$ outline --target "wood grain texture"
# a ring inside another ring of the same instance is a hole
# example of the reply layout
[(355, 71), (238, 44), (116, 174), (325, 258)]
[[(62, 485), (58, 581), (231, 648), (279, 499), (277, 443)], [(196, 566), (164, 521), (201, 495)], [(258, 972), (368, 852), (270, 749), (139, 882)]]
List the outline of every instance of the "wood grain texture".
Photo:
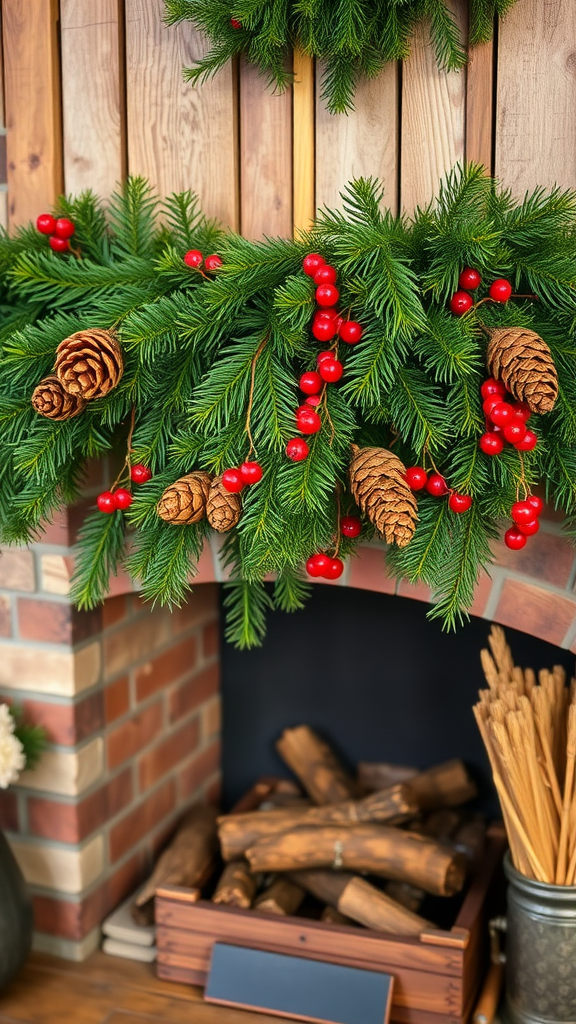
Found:
[(123, 56), (120, 49), (123, 44), (123, 15), (120, 0), (93, 0), (87, 5), (84, 0), (60, 0), (62, 71), (62, 99), (64, 142), (64, 175), (66, 192), (74, 194), (89, 188), (106, 198), (125, 174), (125, 148), (123, 134), (124, 87), (123, 78)]
[(51, 205), (62, 188), (62, 169), (58, 42), (57, 35), (58, 0), (3, 0), (3, 35), (9, 202), (8, 219), (11, 227), (25, 223)]
[(309, 228), (315, 214), (315, 152), (314, 81), (314, 59), (296, 49), (293, 59), (294, 83), (293, 92), (293, 233)]
[[(401, 159), (400, 201), (403, 211), (412, 212), (416, 206), (428, 203), (437, 192), (440, 180), (455, 163), (465, 156), (466, 71), (446, 72), (438, 69), (433, 49), (430, 45), (428, 25), (421, 24), (415, 29), (410, 58), (404, 63), (402, 85)], [(463, 0), (449, 0), (462, 33), (466, 30), (466, 6)]]
[(147, 176), (162, 196), (176, 190), (191, 188), (198, 193), (204, 212), (233, 228), (238, 228), (237, 135), (234, 69), (229, 64), (213, 79), (196, 89), (184, 82), (181, 73), (182, 66), (190, 66), (205, 50), (205, 43), (188, 22), (174, 28), (163, 24), (164, 0), (126, 0), (126, 73), (128, 152), (129, 173)]
[(493, 72), (494, 54), (494, 45), (492, 41), (474, 47), (471, 51), (466, 74), (466, 131), (465, 150), (466, 160), (483, 164), (487, 171), (491, 172), (493, 164), (494, 78)]
[(241, 226), (242, 234), (251, 239), (261, 239), (265, 236), (290, 235), (292, 231), (292, 101), (290, 89), (281, 94), (273, 94), (256, 68), (240, 61), (240, 172)]
[(551, 186), (557, 184), (566, 188), (576, 188), (576, 16), (573, 0), (556, 0), (550, 3), (539, 0), (524, 0), (521, 4), (515, 5), (500, 26), (497, 81), (497, 116), (496, 173), (518, 198), (537, 185)]
[(317, 74), (316, 99), (316, 206), (342, 207), (340, 194), (349, 180), (362, 176), (377, 176), (385, 188), (385, 202), (393, 211), (397, 211), (399, 154), (398, 148), (399, 80), (398, 67), (391, 63), (373, 80), (363, 80), (358, 83), (355, 95), (355, 109), (346, 114), (333, 115), (328, 113), (320, 96), (321, 85)]

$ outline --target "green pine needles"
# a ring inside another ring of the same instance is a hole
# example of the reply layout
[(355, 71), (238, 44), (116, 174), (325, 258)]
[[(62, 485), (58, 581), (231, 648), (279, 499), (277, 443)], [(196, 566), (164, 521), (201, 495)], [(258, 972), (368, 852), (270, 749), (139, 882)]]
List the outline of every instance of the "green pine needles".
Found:
[[(450, 6), (442, 0), (293, 0), (236, 0), (231, 4), (225, 0), (166, 0), (166, 20), (171, 25), (187, 19), (207, 36), (212, 45), (208, 53), (184, 73), (186, 80), (196, 83), (204, 81), (241, 53), (249, 63), (255, 65), (273, 88), (283, 91), (293, 80), (289, 67), (293, 50), (297, 48), (323, 62), (322, 96), (330, 113), (344, 112), (352, 107), (356, 83), (363, 77), (375, 78), (388, 61), (404, 59), (409, 55), (411, 37), (416, 25), (422, 21), (427, 23), (438, 63), (445, 70), (461, 69), (466, 62), (466, 50)], [(504, 14), (516, 0), (469, 0), (469, 44), (473, 46), (491, 38), (495, 16)]]
[[(0, 239), (0, 476), (0, 541), (10, 544), (34, 539), (59, 507), (80, 497), (87, 460), (109, 456), (123, 463), (130, 435), (130, 460), (151, 469), (152, 480), (132, 486), (134, 500), (126, 512), (89, 511), (78, 542), (73, 598), (83, 608), (105, 599), (110, 576), (125, 566), (150, 600), (174, 605), (184, 601), (209, 529), (206, 518), (182, 526), (159, 519), (156, 506), (165, 489), (187, 473), (202, 471), (217, 474), (251, 457), (263, 466), (263, 479), (243, 490), (241, 519), (235, 529), (214, 537), (227, 578), (228, 637), (245, 647), (262, 641), (269, 606), (291, 611), (303, 607), (310, 587), (304, 565), (311, 554), (336, 548), (341, 514), (357, 514), (347, 478), (352, 444), (391, 449), (407, 465), (435, 466), (455, 491), (472, 496), (472, 507), (462, 515), (451, 512), (446, 500), (419, 491), (417, 528), (410, 544), (387, 552), (390, 571), (411, 581), (424, 580), (433, 590), (432, 615), (453, 627), (470, 607), (480, 570), (490, 565), (490, 543), (510, 516), (511, 503), (541, 481), (551, 503), (576, 522), (576, 196), (569, 192), (537, 190), (518, 204), (476, 165), (451, 172), (435, 202), (409, 220), (384, 209), (378, 183), (361, 179), (348, 186), (343, 212), (324, 210), (311, 231), (297, 239), (250, 242), (205, 220), (190, 192), (159, 202), (142, 179), (131, 179), (105, 208), (91, 193), (60, 202), (56, 212), (75, 221), (74, 253), (56, 255), (32, 226)], [(538, 333), (549, 345), (559, 377), (559, 396), (553, 411), (529, 420), (538, 440), (535, 450), (520, 452), (509, 446), (496, 458), (483, 453), (477, 443), (485, 428), (480, 387), (486, 376), (487, 327), (525, 327)], [(315, 369), (319, 348), (310, 331), (315, 305), (315, 284), (301, 269), (304, 255), (317, 251), (337, 269), (341, 312), (364, 328), (359, 344), (338, 346), (345, 373), (340, 382), (327, 386), (320, 411), (321, 430), (306, 437), (311, 452), (302, 462), (287, 459), (286, 443), (298, 435), (294, 412), (303, 400), (297, 385), (303, 372)], [(75, 332), (97, 328), (115, 331), (123, 352), (124, 374), (116, 387), (62, 423), (36, 414), (30, 400), (37, 383), (53, 370), (56, 346)], [(484, 280), (475, 298), (484, 297), (495, 278), (509, 278), (515, 294), (506, 304), (484, 301), (457, 318), (447, 304), (463, 267), (477, 268)], [(212, 272), (187, 266), (182, 258), (190, 248), (221, 255), (222, 267)], [(340, 538), (339, 557), (352, 556), (358, 539)], [(363, 520), (360, 542), (378, 540), (368, 520)]]

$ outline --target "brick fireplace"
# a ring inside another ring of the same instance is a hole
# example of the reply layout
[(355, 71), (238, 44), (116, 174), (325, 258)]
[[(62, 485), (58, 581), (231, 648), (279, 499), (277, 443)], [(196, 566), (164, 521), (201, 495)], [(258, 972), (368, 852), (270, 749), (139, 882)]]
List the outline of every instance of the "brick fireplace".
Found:
[[(0, 697), (22, 705), (29, 720), (44, 725), (50, 743), (38, 770), (23, 775), (18, 785), (0, 795), (0, 825), (6, 832), (33, 892), (36, 916), (36, 947), (75, 959), (84, 958), (99, 942), (99, 922), (144, 876), (156, 851), (163, 845), (187, 805), (198, 799), (217, 800), (220, 786), (219, 583), (224, 579), (217, 542), (207, 545), (201, 559), (199, 582), (185, 607), (171, 611), (144, 604), (126, 577), (112, 580), (112, 595), (100, 610), (80, 613), (71, 606), (68, 596), (77, 510), (72, 510), (46, 531), (41, 542), (28, 549), (5, 549), (0, 560)], [(553, 513), (543, 516), (542, 529), (521, 552), (512, 552), (498, 544), (493, 572), (478, 583), (473, 614), (529, 633), (562, 648), (576, 651), (576, 558)], [(381, 549), (365, 545), (333, 587), (351, 587), (428, 602), (430, 596), (425, 587), (399, 584), (385, 574)]]

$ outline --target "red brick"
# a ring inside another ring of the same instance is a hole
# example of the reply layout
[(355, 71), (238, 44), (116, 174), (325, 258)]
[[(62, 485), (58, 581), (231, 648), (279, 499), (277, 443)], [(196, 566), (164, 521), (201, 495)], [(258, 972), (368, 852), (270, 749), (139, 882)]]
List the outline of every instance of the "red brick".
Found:
[(106, 723), (110, 723), (128, 712), (130, 704), (129, 680), (128, 676), (123, 676), (108, 686), (107, 686), (104, 692), (104, 703)]
[(180, 642), (175, 644), (163, 653), (147, 662), (135, 672), (137, 700), (141, 701), (188, 673), (194, 670), (197, 659), (197, 641), (195, 637), (190, 637)]
[(0, 595), (0, 637), (10, 637), (12, 634), (11, 609), (11, 602), (8, 595)]
[(35, 580), (34, 559), (31, 551), (20, 548), (9, 549), (4, 547), (0, 552), (0, 588), (11, 590), (33, 592), (35, 588)]
[(562, 643), (569, 627), (576, 616), (576, 599), (570, 599), (530, 584), (523, 583), (513, 579), (506, 579), (494, 617), (494, 621), (530, 634), (558, 646)]
[(170, 613), (164, 609), (155, 609), (154, 612), (143, 615), (136, 620), (129, 620), (113, 630), (105, 633), (103, 642), (105, 671), (108, 679), (149, 658), (170, 641)]
[(0, 790), (0, 829), (14, 832), (19, 831), (19, 820), (17, 799), (15, 793), (5, 790)]
[(220, 645), (220, 634), (218, 621), (214, 621), (203, 627), (202, 636), (202, 645), (203, 657), (207, 659), (218, 654)]
[(359, 547), (357, 556), (350, 560), (349, 586), (390, 594), (395, 594), (396, 579), (388, 576), (384, 558), (383, 550), (365, 547)]
[(126, 617), (128, 608), (126, 595), (120, 595), (120, 596), (109, 598), (105, 601), (102, 607), (102, 624), (104, 629), (108, 628), (120, 622)]
[(568, 583), (574, 561), (574, 550), (568, 540), (556, 534), (541, 532), (529, 538), (525, 548), (519, 551), (511, 551), (501, 541), (493, 545), (493, 551), (496, 564), (533, 578), (537, 581), (544, 581), (560, 588), (565, 587)]
[(78, 803), (66, 803), (34, 797), (28, 799), (28, 814), (29, 830), (32, 834), (60, 842), (73, 843), (80, 843), (89, 835), (110, 821), (130, 804), (133, 798), (132, 771), (127, 769)]
[(74, 644), (93, 636), (101, 631), (101, 610), (98, 608), (91, 611), (80, 611), (65, 602), (19, 598), (17, 604), (18, 625), (21, 638), (43, 642)]
[(193, 796), (196, 792), (214, 773), (220, 769), (221, 751), (221, 741), (217, 739), (180, 772), (180, 799), (185, 800)]
[(203, 734), (205, 739), (210, 739), (216, 734), (220, 732), (221, 726), (221, 700), (219, 694), (204, 706), (202, 713), (203, 723)]
[(493, 580), (484, 572), (482, 572), (476, 586), (473, 601), (469, 611), (471, 615), (479, 616), (483, 615), (491, 593), (493, 584)]
[(67, 509), (62, 509), (55, 513), (52, 522), (48, 523), (42, 523), (40, 527), (42, 532), (40, 540), (44, 544), (51, 544), (65, 546), (69, 546), (70, 541)]
[(122, 724), (109, 734), (107, 742), (108, 746), (108, 765), (112, 769), (131, 758), (150, 743), (160, 732), (162, 728), (162, 707), (161, 702), (157, 701)]
[(171, 693), (169, 703), (169, 711), (171, 723), (181, 719), (214, 695), (219, 692), (220, 680), (220, 667), (218, 663), (204, 670), (181, 684)]
[(194, 576), (190, 575), (189, 580), (190, 585), (194, 588), (194, 593), (198, 586), (214, 583), (217, 578), (217, 574), (211, 547), (206, 539), (204, 545), (196, 566), (197, 571)]
[(218, 588), (216, 584), (202, 584), (197, 586), (190, 592), (186, 601), (182, 606), (173, 610), (171, 621), (174, 635), (193, 629), (200, 624), (218, 616)]
[(195, 718), (180, 729), (170, 734), (162, 742), (142, 756), (139, 763), (139, 773), (140, 789), (143, 791), (150, 788), (179, 763), (188, 759), (198, 746), (200, 738), (200, 728), (198, 719)]
[(109, 837), (110, 858), (113, 863), (120, 859), (123, 855), (157, 827), (173, 812), (176, 804), (176, 788), (174, 779), (169, 779), (158, 789), (147, 796), (140, 805), (136, 807), (111, 829)]
[(209, 785), (205, 792), (207, 802), (212, 805), (218, 807), (220, 806), (222, 798), (222, 778), (217, 778)]
[(96, 692), (73, 704), (67, 703), (63, 704), (32, 700), (24, 700), (23, 707), (26, 720), (33, 724), (40, 725), (45, 729), (49, 742), (67, 746), (75, 745), (104, 727), (103, 692)]
[(398, 583), (397, 592), (398, 596), (410, 598), (429, 603), (431, 598), (431, 588), (420, 580), (413, 584), (405, 579), (401, 579)]

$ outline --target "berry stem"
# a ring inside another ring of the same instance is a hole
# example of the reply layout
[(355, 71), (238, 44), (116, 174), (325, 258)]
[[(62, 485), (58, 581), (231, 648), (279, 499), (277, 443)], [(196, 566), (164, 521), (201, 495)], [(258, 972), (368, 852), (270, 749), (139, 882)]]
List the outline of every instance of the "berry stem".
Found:
[(336, 536), (336, 542), (334, 548), (334, 557), (338, 557), (341, 541), (341, 498), (340, 494), (341, 490), (341, 485), (339, 481), (337, 481), (335, 490), (337, 511)]
[(128, 480), (129, 482), (132, 462), (132, 442), (135, 426), (135, 417), (136, 409), (133, 405), (131, 411), (130, 426), (127, 441), (127, 452), (123, 464), (119, 473), (110, 490), (114, 491), (123, 478), (126, 470)]
[(247, 433), (250, 443), (247, 460), (250, 460), (251, 455), (256, 452), (250, 425), (255, 385), (255, 375), (256, 363), (268, 340), (268, 335), (265, 335), (258, 347), (252, 359), (251, 366), (251, 378), (249, 395), (245, 427), (245, 432)]

